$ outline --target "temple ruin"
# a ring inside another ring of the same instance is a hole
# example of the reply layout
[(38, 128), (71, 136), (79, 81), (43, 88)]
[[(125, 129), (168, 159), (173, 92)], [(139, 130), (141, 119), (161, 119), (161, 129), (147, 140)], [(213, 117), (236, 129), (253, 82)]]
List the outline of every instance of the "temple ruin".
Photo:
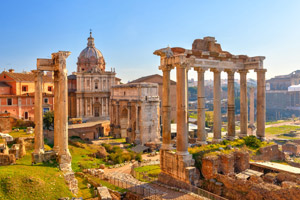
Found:
[[(196, 184), (197, 179), (196, 170), (192, 156), (188, 151), (188, 138), (187, 127), (188, 123), (187, 96), (187, 73), (192, 67), (198, 74), (198, 117), (197, 121), (198, 127), (197, 138), (198, 144), (206, 144), (205, 121), (205, 108), (204, 77), (205, 71), (209, 70), (214, 73), (214, 111), (213, 142), (217, 143), (222, 141), (221, 134), (221, 71), (227, 72), (228, 76), (228, 139), (232, 140), (237, 137), (235, 129), (235, 113), (234, 90), (234, 76), (237, 71), (240, 75), (240, 108), (241, 115), (240, 124), (240, 137), (247, 136), (248, 122), (247, 83), (247, 74), (249, 70), (254, 70), (257, 74), (257, 129), (256, 133), (257, 137), (263, 140), (265, 139), (265, 75), (266, 69), (263, 68), (264, 56), (249, 57), (245, 55), (233, 55), (227, 51), (223, 51), (220, 44), (216, 43), (215, 37), (206, 37), (202, 39), (196, 39), (193, 44), (191, 50), (177, 47), (173, 48), (168, 47), (154, 51), (154, 54), (160, 56), (160, 64), (159, 69), (163, 71), (163, 100), (162, 104), (163, 142), (161, 150), (161, 173), (158, 180), (166, 183), (170, 180), (173, 185), (177, 185), (183, 186), (183, 183), (192, 184)], [(176, 67), (177, 85), (177, 132), (176, 153), (172, 151), (171, 138), (170, 103), (170, 71)]]
[[(32, 71), (35, 75), (35, 133), (35, 140), (34, 151), (32, 154), (32, 158), (34, 163), (43, 162), (47, 160), (53, 154), (57, 155), (58, 157), (60, 168), (63, 171), (72, 171), (71, 166), (71, 156), (68, 147), (68, 100), (67, 72), (66, 65), (66, 59), (71, 53), (67, 51), (60, 51), (56, 53), (52, 53), (52, 59), (37, 59), (37, 70)], [(54, 139), (54, 146), (52, 152), (45, 152), (44, 149), (43, 123), (42, 94), (42, 78), (45, 71), (50, 71), (54, 72)]]

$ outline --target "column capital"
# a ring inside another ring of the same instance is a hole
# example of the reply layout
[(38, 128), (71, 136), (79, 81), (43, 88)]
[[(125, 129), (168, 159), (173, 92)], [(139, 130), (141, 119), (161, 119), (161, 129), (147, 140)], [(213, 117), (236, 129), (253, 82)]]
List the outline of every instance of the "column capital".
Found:
[(159, 70), (166, 71), (170, 71), (175, 68), (175, 66), (170, 64), (165, 64), (167, 65), (163, 65), (159, 66)]
[(188, 63), (182, 62), (184, 63), (176, 63), (175, 66), (177, 68), (184, 68), (188, 70), (190, 69), (190, 65)]
[(210, 68), (210, 71), (216, 73), (220, 73), (225, 69), (221, 68)]
[(196, 67), (194, 67), (194, 71), (195, 71), (202, 73), (200, 72), (204, 73), (207, 69), (208, 71), (208, 68)]
[(231, 74), (233, 74), (238, 70), (234, 69), (225, 69), (224, 72), (225, 72), (230, 75)]
[(258, 73), (263, 73), (267, 72), (267, 69), (255, 69), (254, 71)]
[(243, 74), (247, 74), (249, 71), (246, 69), (240, 69), (239, 68), (238, 73)]

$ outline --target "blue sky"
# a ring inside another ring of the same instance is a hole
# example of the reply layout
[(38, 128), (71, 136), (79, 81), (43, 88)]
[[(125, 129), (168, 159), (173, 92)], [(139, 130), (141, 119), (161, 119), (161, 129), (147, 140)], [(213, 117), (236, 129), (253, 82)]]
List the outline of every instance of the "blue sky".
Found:
[[(36, 68), (36, 58), (49, 58), (52, 52), (60, 50), (67, 50), (72, 52), (67, 62), (69, 74), (76, 70), (77, 57), (86, 46), (89, 29), (93, 30), (96, 46), (103, 54), (107, 64), (107, 71), (112, 67), (116, 69), (117, 75), (125, 82), (147, 75), (158, 73), (159, 57), (153, 55), (154, 50), (170, 45), (171, 47), (178, 46), (185, 48), (190, 48), (194, 39), (213, 35), (221, 45), (223, 49), (234, 54), (245, 54), (251, 56), (266, 56), (264, 67), (268, 69), (267, 79), (276, 75), (289, 73), (300, 67), (300, 58), (299, 54), (300, 44), (300, 1), (295, 0), (285, 1), (268, 0), (230, 1), (213, 0), (209, 1), (175, 0), (116, 0), (106, 1), (46, 0), (8, 1), (0, 0), (0, 70), (14, 68), (18, 71), (24, 70), (29, 71)], [(188, 76), (196, 78), (196, 72), (191, 72)], [(249, 77), (255, 78), (255, 74), (250, 72)], [(207, 79), (211, 78), (211, 73), (207, 73)], [(227, 78), (224, 73), (221, 78)]]

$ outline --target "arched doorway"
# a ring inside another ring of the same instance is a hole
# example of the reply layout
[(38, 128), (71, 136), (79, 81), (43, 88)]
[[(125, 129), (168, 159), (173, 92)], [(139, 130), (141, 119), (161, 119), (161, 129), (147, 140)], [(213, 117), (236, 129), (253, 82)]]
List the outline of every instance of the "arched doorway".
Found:
[(127, 137), (128, 120), (128, 110), (125, 108), (124, 107), (121, 113), (120, 120), (121, 136), (123, 138)]
[(94, 117), (100, 117), (101, 109), (101, 104), (99, 102), (95, 102), (97, 103), (94, 103)]

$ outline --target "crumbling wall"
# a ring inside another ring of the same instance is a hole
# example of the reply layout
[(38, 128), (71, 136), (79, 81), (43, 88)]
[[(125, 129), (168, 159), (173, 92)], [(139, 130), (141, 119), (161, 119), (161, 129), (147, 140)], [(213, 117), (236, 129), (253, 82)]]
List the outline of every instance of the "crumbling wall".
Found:
[(6, 154), (0, 153), (0, 166), (2, 166), (14, 164), (16, 163), (16, 159), (14, 154)]
[(279, 150), (278, 146), (279, 145), (276, 144), (272, 145), (260, 148), (259, 150), (259, 154), (255, 156), (252, 156), (252, 159), (255, 160), (272, 161), (276, 160), (283, 161), (285, 160), (285, 156), (283, 152)]

